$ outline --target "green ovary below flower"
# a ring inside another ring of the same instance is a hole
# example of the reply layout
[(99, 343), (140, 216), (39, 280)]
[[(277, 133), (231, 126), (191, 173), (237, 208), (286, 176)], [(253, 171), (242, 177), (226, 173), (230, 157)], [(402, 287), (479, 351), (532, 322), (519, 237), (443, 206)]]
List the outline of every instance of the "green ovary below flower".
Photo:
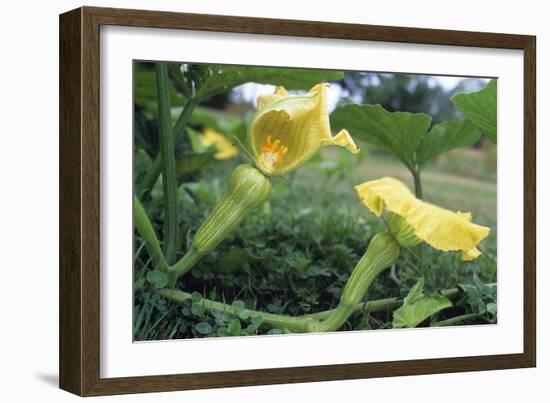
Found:
[(344, 147), (354, 154), (359, 152), (353, 140), (345, 129), (332, 136), (326, 102), (326, 88), (329, 84), (317, 84), (306, 95), (291, 95), (282, 87), (277, 87), (274, 94), (258, 97), (258, 110), (251, 123), (249, 130), (249, 139), (255, 164), (264, 174), (270, 176), (283, 174), (290, 171), (306, 161), (322, 146), (333, 145)]
[(405, 225), (389, 215), (390, 230), (397, 224), (404, 235), (405, 242), (411, 242), (410, 228), (419, 241), (423, 241), (436, 249), (443, 251), (460, 251), (464, 261), (471, 261), (482, 254), (476, 247), (489, 234), (490, 229), (472, 222), (472, 217), (471, 213), (454, 212), (417, 199), (403, 183), (394, 178), (386, 177), (381, 179), (366, 182), (355, 187), (363, 204), (377, 216), (381, 216), (384, 209), (393, 214), (400, 217), (406, 224)]

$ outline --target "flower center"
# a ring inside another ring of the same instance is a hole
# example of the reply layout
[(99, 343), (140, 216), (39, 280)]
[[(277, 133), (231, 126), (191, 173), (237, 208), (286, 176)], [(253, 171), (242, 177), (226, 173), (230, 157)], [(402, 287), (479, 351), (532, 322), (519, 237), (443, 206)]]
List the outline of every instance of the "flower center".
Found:
[(271, 135), (268, 135), (264, 144), (261, 149), (261, 157), (265, 165), (269, 168), (273, 168), (276, 164), (280, 164), (284, 158), (288, 151), (288, 147), (282, 145), (280, 140), (277, 138), (274, 142)]

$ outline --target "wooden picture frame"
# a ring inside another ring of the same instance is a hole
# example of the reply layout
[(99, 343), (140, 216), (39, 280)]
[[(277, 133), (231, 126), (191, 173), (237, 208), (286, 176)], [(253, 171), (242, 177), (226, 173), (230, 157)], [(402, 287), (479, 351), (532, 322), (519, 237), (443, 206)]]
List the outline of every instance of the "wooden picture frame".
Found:
[[(536, 81), (535, 74), (536, 44), (534, 36), (366, 25), (240, 17), (87, 7), (83, 7), (60, 15), (60, 347), (60, 388), (82, 396), (164, 391), (319, 381), (531, 367), (536, 365), (536, 312), (535, 308), (536, 236), (536, 150), (535, 145)], [(118, 378), (100, 378), (99, 256), (100, 234), (99, 110), (100, 29), (102, 25), (160, 28), (342, 39), (524, 50), (524, 56), (524, 282), (524, 304), (523, 353), (497, 355), (317, 366)]]

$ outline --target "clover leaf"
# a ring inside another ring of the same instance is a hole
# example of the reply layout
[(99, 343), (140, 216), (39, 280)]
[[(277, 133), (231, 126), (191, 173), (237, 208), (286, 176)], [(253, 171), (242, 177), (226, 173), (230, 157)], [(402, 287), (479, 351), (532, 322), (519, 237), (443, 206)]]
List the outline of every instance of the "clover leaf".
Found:
[(427, 296), (423, 293), (424, 279), (420, 278), (413, 288), (409, 292), (407, 296), (404, 300), (403, 305), (393, 313), (393, 328), (414, 328), (426, 319), (436, 313), (444, 309), (452, 306), (451, 301), (439, 294), (435, 294)]

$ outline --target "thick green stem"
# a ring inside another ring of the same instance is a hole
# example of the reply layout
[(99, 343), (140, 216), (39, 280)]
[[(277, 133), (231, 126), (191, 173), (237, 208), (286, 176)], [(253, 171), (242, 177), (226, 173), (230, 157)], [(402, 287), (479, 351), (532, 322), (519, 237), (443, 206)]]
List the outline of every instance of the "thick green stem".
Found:
[[(198, 103), (195, 99), (191, 98), (187, 102), (173, 128), (173, 132), (174, 144), (176, 144), (182, 136), (185, 131), (188, 122), (194, 110)], [(142, 200), (147, 197), (153, 187), (157, 181), (162, 171), (162, 161), (160, 151), (155, 158), (147, 174), (143, 180), (142, 186), (143, 192), (141, 198)]]
[(421, 180), (420, 176), (420, 172), (416, 170), (412, 170), (411, 172), (413, 176), (415, 189), (415, 194), (418, 199), (423, 199), (423, 193)]
[(162, 162), (164, 217), (164, 252), (166, 260), (169, 264), (173, 263), (177, 250), (179, 226), (177, 208), (177, 191), (176, 172), (175, 151), (171, 120), (171, 108), (169, 94), (169, 81), (167, 65), (164, 63), (156, 63), (155, 68), (156, 74), (159, 126), (160, 154)]
[[(287, 329), (294, 332), (306, 332), (313, 327), (317, 321), (328, 319), (334, 315), (336, 309), (323, 311), (308, 315), (294, 317), (283, 315), (279, 315), (253, 310), (249, 310), (249, 319), (258, 316), (262, 317), (264, 323), (280, 329)], [(360, 303), (354, 306), (352, 313), (359, 312), (377, 312), (394, 309), (402, 305), (403, 299), (394, 297)], [(181, 290), (164, 288), (153, 291), (177, 304), (180, 304), (192, 298), (192, 294)], [(203, 298), (201, 301), (204, 308), (208, 313), (214, 309), (234, 315), (238, 317), (238, 312), (230, 305), (209, 299)], [(459, 288), (440, 290), (441, 295), (447, 297), (451, 297), (459, 293)]]
[(191, 247), (185, 255), (177, 262), (172, 266), (168, 269), (169, 277), (169, 282), (168, 286), (173, 288), (176, 284), (177, 280), (192, 268), (200, 259), (202, 255), (195, 247)]
[[(416, 198), (423, 200), (423, 193), (422, 184), (421, 180), (420, 173), (417, 169), (411, 170), (414, 180), (415, 194)], [(427, 260), (427, 256), (428, 252), (427, 247), (423, 242), (418, 246), (421, 268), (422, 273), (425, 274), (425, 265)]]
[(481, 315), (477, 313), (468, 313), (470, 314), (465, 314), (458, 316), (446, 319), (432, 324), (431, 327), (439, 327), (455, 325), (456, 324), (467, 320), (476, 318), (481, 317)]
[[(362, 312), (366, 311), (371, 312), (377, 312), (389, 309), (393, 309), (402, 305), (403, 299), (396, 297), (388, 298), (365, 302), (355, 305), (352, 313)], [(321, 320), (328, 318), (337, 310), (333, 309), (314, 313), (315, 314), (306, 315), (305, 317)], [(443, 289), (439, 292), (445, 297), (451, 297), (459, 293), (459, 288)]]
[(346, 321), (353, 312), (368, 290), (370, 286), (381, 272), (396, 262), (400, 252), (400, 247), (392, 235), (385, 233), (379, 233), (371, 241), (366, 252), (355, 267), (344, 289), (338, 307), (320, 323), (312, 322), (307, 331), (317, 332), (334, 331), (339, 329)]
[(139, 233), (143, 238), (149, 254), (158, 261), (160, 270), (165, 271), (167, 270), (167, 265), (155, 231), (146, 212), (136, 196), (134, 196), (134, 202), (133, 206), (134, 214), (134, 224)]

